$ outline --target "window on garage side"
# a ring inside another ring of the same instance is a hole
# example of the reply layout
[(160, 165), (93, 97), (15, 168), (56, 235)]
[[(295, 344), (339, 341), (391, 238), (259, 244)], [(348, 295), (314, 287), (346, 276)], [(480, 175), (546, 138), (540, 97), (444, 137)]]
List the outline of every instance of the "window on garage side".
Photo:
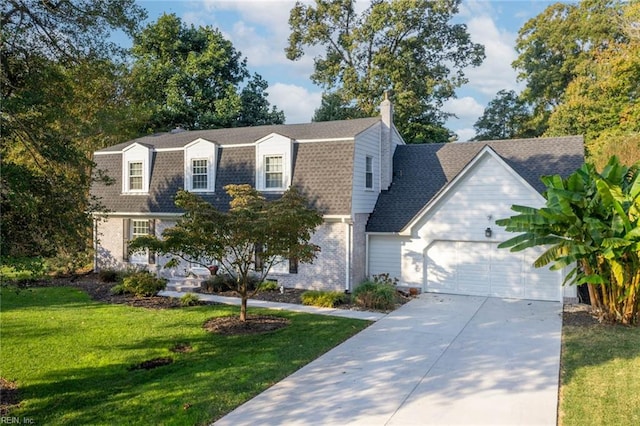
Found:
[(365, 188), (368, 189), (373, 189), (373, 160), (371, 156), (366, 156), (365, 159)]

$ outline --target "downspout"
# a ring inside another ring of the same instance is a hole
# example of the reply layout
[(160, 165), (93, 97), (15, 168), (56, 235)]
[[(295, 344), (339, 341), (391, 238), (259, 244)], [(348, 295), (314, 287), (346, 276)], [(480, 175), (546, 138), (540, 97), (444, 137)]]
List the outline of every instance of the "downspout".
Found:
[(351, 280), (351, 269), (352, 237), (351, 233), (353, 228), (349, 222), (345, 221), (346, 242), (345, 253), (346, 276), (345, 277), (345, 292), (349, 292), (351, 288), (350, 282)]
[(370, 276), (369, 275), (369, 243), (370, 237), (368, 233), (365, 233), (365, 278)]
[(98, 221), (99, 220), (94, 217), (93, 222), (93, 250), (94, 248), (93, 271), (97, 273), (98, 267)]

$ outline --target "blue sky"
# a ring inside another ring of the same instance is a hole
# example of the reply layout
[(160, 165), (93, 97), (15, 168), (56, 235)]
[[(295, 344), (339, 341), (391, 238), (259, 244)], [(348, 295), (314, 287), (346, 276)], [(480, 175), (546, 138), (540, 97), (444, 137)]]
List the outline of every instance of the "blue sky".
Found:
[[(258, 72), (269, 84), (269, 101), (285, 112), (287, 123), (309, 122), (320, 102), (322, 90), (311, 83), (309, 77), (313, 68), (313, 51), (305, 55), (301, 60), (293, 62), (286, 59), (284, 51), (289, 33), (288, 20), (289, 12), (295, 2), (291, 0), (240, 0), (232, 1), (210, 0), (136, 0), (149, 13), (148, 23), (154, 22), (164, 13), (174, 13), (187, 24), (216, 26), (247, 59), (248, 67), (251, 73)], [(485, 45), (487, 57), (481, 67), (467, 70), (466, 74), (470, 81), (457, 91), (457, 98), (446, 103), (446, 109), (458, 116), (447, 121), (447, 126), (457, 134), (462, 142), (474, 136), (473, 124), (482, 113), (486, 105), (500, 89), (522, 90), (522, 84), (516, 81), (516, 73), (511, 67), (511, 62), (517, 57), (513, 47), (518, 31), (527, 20), (537, 15), (553, 2), (538, 0), (464, 0), (456, 20), (466, 24), (473, 41)], [(368, 6), (368, 1), (359, 1), (356, 6), (360, 11)]]

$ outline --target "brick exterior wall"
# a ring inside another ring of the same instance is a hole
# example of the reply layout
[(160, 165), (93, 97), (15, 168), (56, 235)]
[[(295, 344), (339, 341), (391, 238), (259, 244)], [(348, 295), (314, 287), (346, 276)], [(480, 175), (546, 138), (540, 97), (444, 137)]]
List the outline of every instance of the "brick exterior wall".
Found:
[(311, 242), (321, 247), (321, 251), (312, 264), (299, 264), (297, 274), (279, 273), (270, 273), (268, 278), (275, 279), (280, 284), (288, 288), (298, 288), (341, 291), (345, 289), (346, 281), (346, 234), (347, 224), (339, 222), (324, 222), (312, 237)]
[[(299, 264), (298, 274), (280, 273), (270, 273), (268, 277), (289, 288), (297, 288), (331, 290), (341, 291), (345, 289), (346, 283), (346, 234), (348, 225), (341, 222), (324, 222), (317, 230), (310, 241), (320, 246), (321, 250), (313, 264)], [(98, 224), (98, 234), (99, 242), (96, 259), (96, 270), (107, 269), (126, 269), (129, 265), (124, 260), (124, 245), (123, 241), (124, 219), (119, 216), (101, 220)], [(163, 230), (174, 225), (176, 221), (163, 219), (156, 219), (155, 231), (158, 236), (162, 235)], [(356, 262), (363, 265), (357, 267), (364, 273), (364, 232), (362, 232), (362, 247), (355, 250), (355, 255), (363, 258)], [(157, 268), (161, 268), (169, 259), (165, 257), (157, 257)], [(364, 222), (357, 226), (364, 229)], [(351, 279), (361, 276), (356, 273)], [(156, 266), (152, 266), (150, 270), (155, 270)], [(288, 271), (288, 265), (283, 268)], [(351, 281), (357, 283), (361, 280)], [(368, 215), (357, 215), (365, 217)]]

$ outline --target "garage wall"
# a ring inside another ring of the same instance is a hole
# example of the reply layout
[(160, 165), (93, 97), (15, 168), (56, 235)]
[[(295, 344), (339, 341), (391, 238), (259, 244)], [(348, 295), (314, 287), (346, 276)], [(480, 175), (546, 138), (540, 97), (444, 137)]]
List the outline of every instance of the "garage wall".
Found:
[[(401, 285), (423, 287), (426, 280), (425, 252), (436, 241), (482, 242), (496, 244), (514, 236), (496, 225), (495, 220), (511, 216), (514, 212), (509, 208), (514, 204), (538, 207), (544, 205), (544, 199), (522, 179), (489, 152), (485, 152), (469, 170), (411, 227), (409, 236), (393, 236), (371, 235), (369, 247), (369, 274), (388, 272), (392, 275), (398, 274)], [(575, 297), (575, 287), (566, 287), (564, 297)], [(485, 230), (488, 226), (493, 230), (490, 238), (485, 237)], [(530, 259), (535, 258), (534, 254), (529, 254)]]

